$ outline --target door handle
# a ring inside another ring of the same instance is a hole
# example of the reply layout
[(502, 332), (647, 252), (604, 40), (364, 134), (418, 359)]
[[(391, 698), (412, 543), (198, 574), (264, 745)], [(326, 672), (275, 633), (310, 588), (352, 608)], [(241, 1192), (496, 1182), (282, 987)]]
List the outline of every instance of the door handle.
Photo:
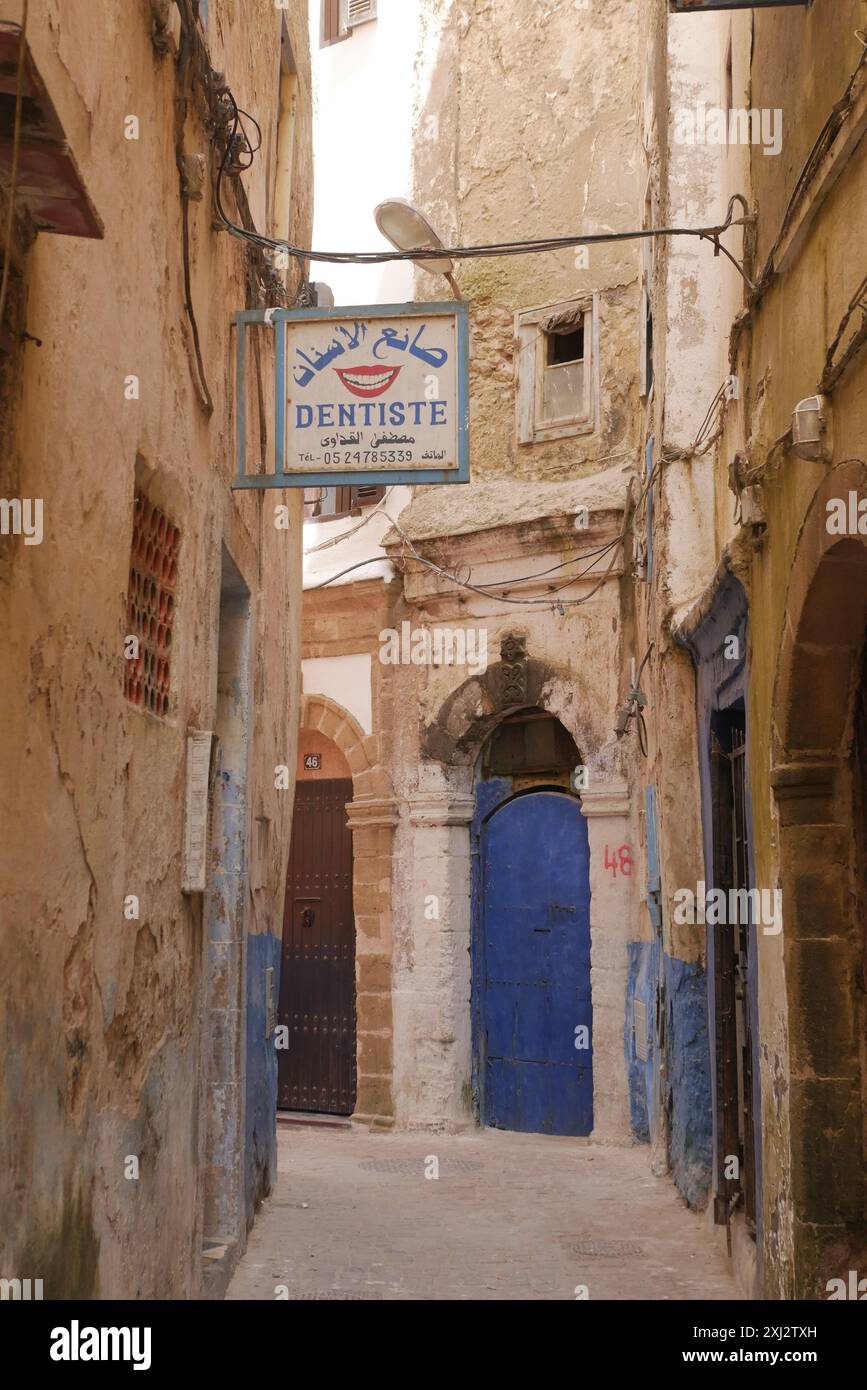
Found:
[(303, 929), (309, 929), (313, 927), (315, 915), (315, 909), (311, 907), (305, 907), (302, 911), (301, 925)]

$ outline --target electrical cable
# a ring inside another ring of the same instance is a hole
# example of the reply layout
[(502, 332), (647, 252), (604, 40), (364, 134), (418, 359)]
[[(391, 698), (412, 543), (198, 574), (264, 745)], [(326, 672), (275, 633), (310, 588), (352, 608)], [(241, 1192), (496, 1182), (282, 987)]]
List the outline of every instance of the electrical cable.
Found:
[[(332, 548), (354, 535), (360, 530), (376, 515), (382, 515), (382, 510), (390, 495), (396, 485), (389, 485), (381, 499), (372, 507), (367, 509), (365, 516), (353, 527), (341, 533), (303, 551), (304, 557)], [(328, 518), (320, 518), (324, 521)]]
[[(528, 254), (569, 249), (579, 246), (667, 236), (692, 236), (711, 241), (717, 254), (722, 253), (734, 264), (751, 289), (756, 288), (736, 259), (720, 241), (720, 236), (732, 226), (740, 224), (744, 219), (732, 219), (735, 202), (740, 203), (746, 216), (749, 207), (742, 195), (736, 194), (729, 200), (726, 219), (723, 223), (705, 228), (658, 228), (627, 232), (561, 236), (448, 248), (419, 248), (408, 251), (366, 252), (328, 252), (299, 247), (285, 239), (269, 237), (241, 228), (226, 215), (222, 203), (222, 180), (226, 171), (228, 152), (233, 149), (239, 126), (241, 112), (230, 90), (226, 89), (225, 94), (232, 111), (232, 133), (226, 145), (215, 182), (215, 203), (220, 220), (233, 235), (252, 242), (261, 249), (282, 250), (301, 260), (333, 264), (375, 265), (398, 261), (449, 259), (455, 260)], [(246, 147), (253, 153), (245, 134)]]
[(822, 159), (831, 147), (852, 108), (855, 88), (863, 68), (867, 65), (867, 34), (860, 30), (855, 30), (855, 36), (862, 45), (862, 53), (854, 70), (851, 75), (842, 98), (833, 106), (799, 173), (790, 196), (776, 237), (767, 256), (764, 268), (757, 283), (753, 287), (757, 299), (761, 298), (770, 286), (776, 274), (775, 264), (776, 256), (788, 230), (796, 207), (812, 181)]
[[(412, 541), (397, 521), (385, 512), (386, 517), (401, 537), (412, 558), (421, 564), (461, 587), (496, 601), (524, 607), (543, 606), (553, 609), (581, 605), (589, 601), (608, 578), (616, 557), (616, 551), (633, 529), (639, 510), (655, 480), (660, 466), (659, 462), (654, 466), (638, 499), (629, 523), (613, 540), (596, 550), (579, 554), (557, 566), (533, 576), (527, 576), (520, 582), (530, 582), (582, 559), (600, 557), (611, 551), (612, 555), (608, 566), (597, 583), (590, 592), (579, 599), (555, 601), (552, 597), (529, 599), (514, 598), (492, 592), (495, 585), (481, 586), (460, 578), (419, 553)], [(317, 584), (309, 586), (306, 592), (323, 588), (358, 569), (381, 562), (387, 556), (381, 555), (359, 561)], [(590, 566), (579, 574), (570, 576), (563, 584), (551, 589), (553, 595), (583, 579), (594, 566)], [(508, 592), (518, 579), (496, 585)]]

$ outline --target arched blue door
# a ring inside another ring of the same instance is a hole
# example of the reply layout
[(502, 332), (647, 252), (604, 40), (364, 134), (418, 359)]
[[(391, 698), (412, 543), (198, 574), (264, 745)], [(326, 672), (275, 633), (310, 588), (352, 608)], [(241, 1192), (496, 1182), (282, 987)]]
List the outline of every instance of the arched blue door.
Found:
[(590, 987), (589, 848), (587, 829), (578, 800), (566, 794), (548, 790), (519, 795), (495, 810), (483, 828), (481, 844), (481, 936), (476, 979), (480, 1087), (483, 1124), (510, 1130), (570, 1135), (589, 1135), (593, 1122), (591, 991)]

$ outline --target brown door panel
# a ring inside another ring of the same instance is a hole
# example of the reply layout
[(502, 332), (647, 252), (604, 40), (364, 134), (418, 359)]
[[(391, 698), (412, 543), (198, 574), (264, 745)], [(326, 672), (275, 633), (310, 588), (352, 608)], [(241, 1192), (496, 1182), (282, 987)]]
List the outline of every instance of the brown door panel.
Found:
[(279, 1020), (289, 1028), (289, 1049), (278, 1053), (278, 1104), (281, 1108), (347, 1115), (354, 1109), (356, 1089), (355, 1027), (355, 936), (352, 897), (352, 842), (344, 808), (353, 795), (351, 779), (303, 781), (297, 785), (285, 902)]

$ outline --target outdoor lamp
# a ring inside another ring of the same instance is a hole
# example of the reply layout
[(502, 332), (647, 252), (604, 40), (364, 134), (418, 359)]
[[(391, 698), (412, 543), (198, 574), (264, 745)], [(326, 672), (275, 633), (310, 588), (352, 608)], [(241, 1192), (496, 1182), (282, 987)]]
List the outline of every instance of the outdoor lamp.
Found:
[(813, 395), (800, 401), (794, 409), (792, 420), (792, 450), (799, 456), (808, 460), (826, 460), (830, 453), (829, 429), (830, 419), (827, 399), (821, 395)]
[[(378, 205), (373, 213), (380, 233), (399, 251), (425, 250), (440, 249), (444, 244), (422, 213), (404, 199), (390, 199)], [(461, 298), (460, 290), (453, 276), (454, 264), (448, 256), (426, 260), (413, 260), (413, 264), (430, 273), (443, 275), (447, 280), (457, 300)]]

